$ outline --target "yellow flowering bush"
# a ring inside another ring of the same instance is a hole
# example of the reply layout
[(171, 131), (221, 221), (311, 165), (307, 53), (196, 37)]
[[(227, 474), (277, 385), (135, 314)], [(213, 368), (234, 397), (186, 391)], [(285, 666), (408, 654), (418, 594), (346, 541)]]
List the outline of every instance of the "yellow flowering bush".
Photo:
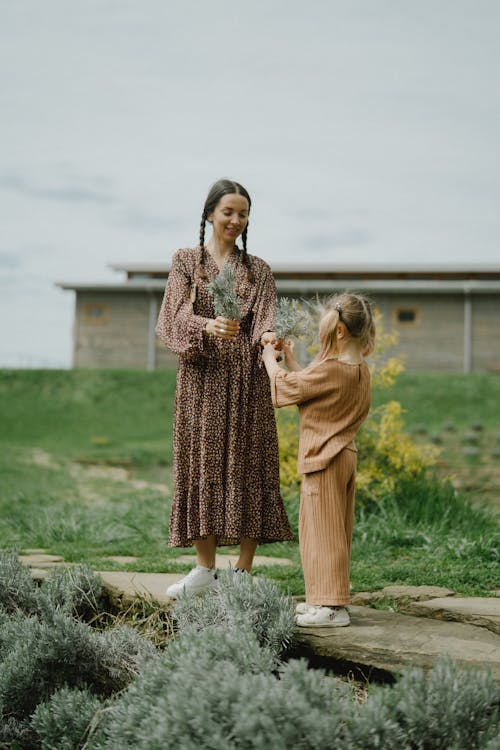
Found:
[[(357, 503), (376, 501), (393, 490), (396, 479), (402, 476), (417, 476), (426, 471), (435, 461), (438, 450), (435, 446), (418, 446), (403, 429), (403, 408), (399, 402), (392, 400), (371, 410), (357, 437), (356, 442), (358, 448)], [(297, 457), (299, 432), (297, 411), (294, 406), (278, 411), (277, 417), (280, 449), (281, 486), (285, 499), (296, 496), (300, 483), (300, 477), (297, 473)], [(376, 312), (377, 337), (375, 350), (371, 357), (370, 366), (373, 387), (389, 388), (404, 369), (401, 358), (385, 356), (388, 349), (397, 345), (397, 334), (384, 331), (380, 313)]]

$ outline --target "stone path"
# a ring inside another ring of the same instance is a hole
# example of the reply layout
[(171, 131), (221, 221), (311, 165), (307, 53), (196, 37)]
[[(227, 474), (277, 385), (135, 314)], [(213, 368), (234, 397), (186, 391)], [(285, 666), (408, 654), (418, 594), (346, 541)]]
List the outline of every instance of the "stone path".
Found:
[(317, 659), (319, 657), (327, 664), (333, 667), (340, 665), (354, 668), (368, 678), (371, 670), (395, 673), (409, 667), (431, 668), (439, 657), (447, 654), (463, 664), (490, 667), (496, 681), (500, 683), (500, 638), (485, 628), (456, 622), (445, 622), (425, 617), (417, 617), (357, 606), (350, 606), (351, 624), (348, 628), (301, 628), (297, 630), (296, 643), (294, 655)]
[[(489, 667), (496, 681), (500, 683), (500, 598), (472, 597), (458, 597), (450, 589), (428, 586), (389, 586), (379, 591), (358, 593), (353, 596), (351, 610), (351, 626), (347, 628), (297, 628), (294, 654), (341, 670), (354, 669), (368, 678), (372, 672), (396, 673), (405, 668), (418, 666), (429, 670), (441, 655), (447, 654), (463, 664)], [(121, 571), (101, 571), (100, 575), (105, 589), (113, 605), (121, 608), (128, 606), (138, 597), (151, 598), (166, 607), (172, 606), (172, 600), (163, 593), (168, 585), (179, 580), (184, 574), (137, 573)], [(44, 578), (52, 567), (66, 564), (60, 556), (46, 555), (45, 550), (27, 550), (20, 557), (21, 561), (30, 568), (34, 578)], [(292, 564), (290, 560), (262, 557), (257, 564)], [(217, 564), (222, 568), (235, 563), (235, 558), (230, 555), (220, 555)], [(176, 561), (192, 563), (192, 556), (183, 556)], [(385, 610), (366, 606), (375, 603), (386, 606)]]

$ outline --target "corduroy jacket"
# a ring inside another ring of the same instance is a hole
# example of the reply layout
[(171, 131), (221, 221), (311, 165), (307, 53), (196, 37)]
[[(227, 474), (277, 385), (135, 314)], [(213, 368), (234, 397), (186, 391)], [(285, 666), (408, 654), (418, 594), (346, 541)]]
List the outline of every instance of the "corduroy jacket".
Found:
[(370, 406), (370, 373), (366, 363), (356, 364), (349, 364), (330, 357), (310, 365), (300, 371), (290, 372), (280, 369), (273, 373), (271, 380), (271, 391), (273, 403), (276, 407), (280, 407), (297, 404), (299, 408), (300, 432), (298, 458), (298, 472), (305, 474), (324, 469), (340, 451), (347, 447), (354, 448), (351, 444), (358, 430), (368, 413)]

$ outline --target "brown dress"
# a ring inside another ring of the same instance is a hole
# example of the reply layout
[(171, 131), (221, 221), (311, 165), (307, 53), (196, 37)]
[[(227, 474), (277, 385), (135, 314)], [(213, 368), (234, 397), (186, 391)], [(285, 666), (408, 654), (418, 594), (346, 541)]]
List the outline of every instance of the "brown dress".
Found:
[[(200, 280), (196, 272), (199, 267), (200, 249), (180, 249), (174, 256), (156, 329), (159, 338), (179, 356), (174, 421), (174, 500), (170, 522), (169, 547), (190, 546), (194, 540), (214, 535), (218, 545), (233, 545), (246, 536), (263, 543), (293, 538), (280, 493), (277, 433), (268, 377), (260, 358), (260, 338), (265, 331), (273, 330), (276, 298), (275, 283), (269, 266), (259, 258), (249, 255), (255, 281), (249, 282), (237, 248), (227, 261), (236, 266), (236, 292), (243, 301), (243, 314), (237, 341), (229, 342), (208, 334), (204, 330), (207, 320), (216, 317), (207, 284), (220, 272), (210, 253), (205, 253), (205, 270), (209, 280)], [(196, 281), (196, 299), (190, 293)]]

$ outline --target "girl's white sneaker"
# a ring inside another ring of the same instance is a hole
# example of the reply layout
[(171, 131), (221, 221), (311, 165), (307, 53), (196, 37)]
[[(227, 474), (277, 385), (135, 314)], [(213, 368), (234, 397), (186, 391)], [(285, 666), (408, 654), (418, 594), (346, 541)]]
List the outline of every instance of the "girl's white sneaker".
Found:
[(301, 627), (344, 627), (350, 625), (350, 619), (348, 611), (345, 607), (340, 607), (310, 606), (306, 605), (307, 609), (304, 613), (296, 615), (296, 624)]
[(309, 605), (305, 602), (298, 602), (295, 608), (295, 614), (304, 614), (308, 612), (310, 610), (312, 610), (316, 607), (313, 605)]

